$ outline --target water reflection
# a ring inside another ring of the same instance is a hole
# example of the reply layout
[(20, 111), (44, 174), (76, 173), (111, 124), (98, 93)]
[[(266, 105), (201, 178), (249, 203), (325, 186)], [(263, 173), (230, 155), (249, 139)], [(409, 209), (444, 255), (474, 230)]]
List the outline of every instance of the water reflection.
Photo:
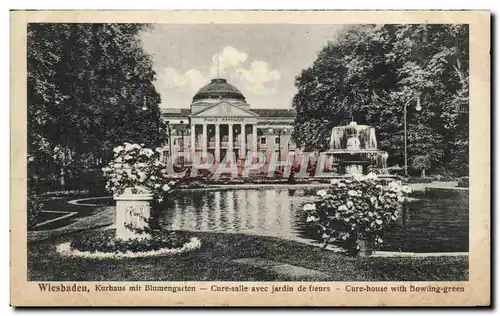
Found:
[[(302, 209), (304, 204), (315, 199), (315, 197), (306, 195), (303, 189), (295, 189), (277, 188), (267, 189), (206, 191), (177, 192), (161, 215), (160, 222), (165, 229), (237, 233), (241, 233), (295, 239), (309, 239)], [(468, 251), (468, 194), (462, 194), (447, 196), (422, 196), (406, 205), (402, 215), (386, 235), (384, 250), (403, 251)]]

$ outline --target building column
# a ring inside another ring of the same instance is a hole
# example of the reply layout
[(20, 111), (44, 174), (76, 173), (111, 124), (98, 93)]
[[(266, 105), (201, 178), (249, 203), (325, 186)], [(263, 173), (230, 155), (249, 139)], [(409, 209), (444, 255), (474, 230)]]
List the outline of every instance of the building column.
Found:
[(220, 124), (215, 124), (215, 162), (218, 163), (220, 162)]
[(253, 124), (252, 139), (252, 150), (254, 154), (257, 153), (258, 150), (257, 145), (258, 140), (257, 135), (257, 124)]
[(202, 138), (202, 150), (203, 156), (205, 156), (207, 152), (207, 144), (208, 140), (207, 129), (207, 123), (203, 123), (205, 124), (202, 124), (203, 129)]
[(228, 124), (228, 148), (227, 152), (232, 154), (233, 152), (233, 124)]
[(191, 161), (194, 161), (196, 150), (196, 128), (195, 130), (196, 124), (192, 124), (191, 127), (191, 135), (190, 133), (191, 139)]
[(240, 148), (240, 159), (245, 159), (246, 157), (246, 128), (245, 123), (241, 123), (240, 127), (241, 131)]

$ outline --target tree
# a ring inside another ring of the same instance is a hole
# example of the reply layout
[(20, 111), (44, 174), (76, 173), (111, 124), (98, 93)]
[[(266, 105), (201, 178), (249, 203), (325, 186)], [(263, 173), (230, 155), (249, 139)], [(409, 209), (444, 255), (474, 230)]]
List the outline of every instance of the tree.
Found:
[(333, 126), (346, 124), (351, 120), (376, 127), (380, 149), (390, 152), (389, 164), (403, 164), (403, 120), (404, 104), (411, 99), (420, 99), (423, 110), (417, 114), (411, 102), (408, 108), (408, 151), (411, 156), (428, 155), (434, 170), (457, 170), (453, 167), (460, 164), (467, 169), (468, 129), (468, 27), (464, 25), (360, 25), (346, 29), (337, 41), (328, 43), (319, 54), (312, 67), (303, 70), (296, 80), (297, 93), (292, 101), (297, 113), (293, 137), (296, 143), (308, 149), (323, 150), (328, 147), (328, 137)]
[[(153, 85), (155, 78), (151, 60), (142, 48), (139, 37), (140, 32), (146, 30), (147, 26), (142, 24), (94, 24), (38, 23), (28, 25), (28, 155), (33, 165), (31, 177), (35, 175), (59, 174), (58, 170), (70, 164), (78, 164), (86, 167), (103, 165), (112, 157), (112, 148), (126, 141), (144, 144), (151, 147), (161, 145), (163, 130), (159, 109), (160, 97)], [(62, 157), (58, 152), (66, 152)]]
[(431, 166), (431, 160), (429, 157), (429, 156), (422, 155), (420, 156), (415, 156), (413, 159), (412, 164), (413, 168), (418, 169), (416, 170), (421, 170), (421, 177), (425, 178), (425, 170), (430, 168)]

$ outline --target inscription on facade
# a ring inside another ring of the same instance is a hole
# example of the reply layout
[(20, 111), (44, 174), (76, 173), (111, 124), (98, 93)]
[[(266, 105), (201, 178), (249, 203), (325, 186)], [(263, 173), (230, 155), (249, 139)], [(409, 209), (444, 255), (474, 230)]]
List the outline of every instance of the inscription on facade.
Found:
[(242, 117), (233, 117), (221, 118), (217, 118), (213, 117), (215, 118), (204, 118), (204, 121), (207, 122), (243, 122), (244, 120), (244, 118)]

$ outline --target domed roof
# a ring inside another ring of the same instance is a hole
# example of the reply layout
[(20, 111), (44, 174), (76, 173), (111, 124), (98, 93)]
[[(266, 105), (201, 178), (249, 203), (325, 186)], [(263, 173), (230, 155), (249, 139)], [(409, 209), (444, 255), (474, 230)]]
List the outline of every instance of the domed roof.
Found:
[(226, 79), (218, 78), (210, 80), (212, 81), (203, 87), (197, 92), (193, 98), (193, 102), (200, 100), (207, 99), (229, 99), (240, 100), (245, 102), (245, 98), (241, 92), (235, 87), (227, 82)]

